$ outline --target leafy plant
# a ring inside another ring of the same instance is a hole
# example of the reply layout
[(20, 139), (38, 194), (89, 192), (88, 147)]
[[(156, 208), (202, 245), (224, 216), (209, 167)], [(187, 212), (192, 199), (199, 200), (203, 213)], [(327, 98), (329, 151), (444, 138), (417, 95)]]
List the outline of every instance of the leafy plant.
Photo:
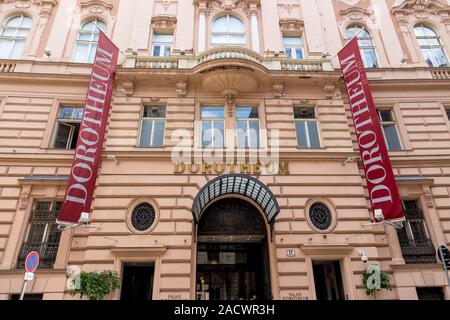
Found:
[(379, 266), (375, 265), (369, 265), (362, 275), (362, 282), (365, 289), (367, 295), (371, 295), (374, 296), (376, 291), (374, 290), (380, 290), (382, 289), (392, 291), (390, 282), (390, 278)]
[(120, 287), (120, 278), (117, 272), (109, 271), (104, 271), (100, 273), (96, 272), (82, 272), (76, 277), (72, 281), (72, 288), (69, 293), (73, 296), (79, 294), (82, 299), (85, 295), (89, 300), (102, 300), (108, 295), (112, 292)]

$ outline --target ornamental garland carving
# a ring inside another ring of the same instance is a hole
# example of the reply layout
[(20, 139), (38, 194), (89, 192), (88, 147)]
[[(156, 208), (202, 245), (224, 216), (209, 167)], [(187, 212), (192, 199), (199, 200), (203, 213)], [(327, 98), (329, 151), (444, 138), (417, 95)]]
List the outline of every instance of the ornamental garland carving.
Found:
[(256, 9), (260, 2), (260, 0), (196, 0), (196, 4), (198, 4), (200, 10), (205, 10), (206, 14), (209, 15), (221, 10), (236, 10), (241, 12), (245, 15), (249, 16), (250, 14), (254, 13)]
[(391, 13), (396, 17), (400, 24), (408, 24), (408, 23), (412, 16), (416, 19), (427, 19), (431, 17), (439, 17), (444, 24), (449, 25), (450, 23), (450, 6), (446, 5), (439, 1), (435, 0), (405, 0), (400, 4), (392, 8)]

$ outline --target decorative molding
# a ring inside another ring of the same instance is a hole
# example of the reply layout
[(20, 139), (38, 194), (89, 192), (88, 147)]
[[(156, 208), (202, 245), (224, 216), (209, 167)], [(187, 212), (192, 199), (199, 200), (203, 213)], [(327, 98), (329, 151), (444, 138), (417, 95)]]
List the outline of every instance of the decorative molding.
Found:
[(179, 80), (181, 81), (177, 81), (176, 86), (176, 92), (178, 97), (181, 98), (186, 96), (187, 94), (188, 82), (184, 80)]
[(432, 16), (436, 16), (441, 17), (441, 21), (445, 24), (450, 24), (450, 6), (442, 4), (442, 3), (436, 0), (405, 0), (400, 5), (394, 6), (391, 10), (392, 13), (401, 24), (407, 24), (411, 17), (415, 17), (417, 19), (427, 19)]
[(323, 90), (327, 99), (331, 99), (334, 98), (336, 90), (336, 84), (329, 82), (324, 85)]
[(110, 11), (113, 9), (113, 5), (110, 0), (105, 0), (101, 1), (95, 0), (85, 0), (80, 3), (81, 8), (83, 9), (87, 9), (89, 13), (96, 14), (101, 14), (105, 12), (106, 11)]
[(369, 19), (372, 23), (376, 23), (376, 20), (373, 9), (366, 9), (358, 7), (351, 7), (340, 11), (340, 15), (345, 19), (347, 19), (351, 21), (364, 21), (365, 19)]
[(299, 19), (280, 19), (279, 22), (280, 28), (282, 33), (285, 34), (293, 33), (298, 34), (302, 34), (304, 30), (304, 21)]
[(272, 86), (272, 92), (274, 97), (277, 98), (282, 98), (284, 94), (284, 83), (282, 82), (274, 82)]
[(132, 96), (134, 93), (135, 88), (135, 84), (134, 81), (127, 79), (129, 80), (124, 80), (122, 84), (123, 93), (127, 96)]
[(151, 20), (151, 25), (152, 29), (175, 29), (176, 24), (178, 19), (174, 16), (169, 16), (159, 15), (157, 16), (153, 16)]
[(195, 4), (197, 4), (199, 8), (200, 12), (206, 12), (207, 15), (210, 15), (215, 12), (222, 10), (230, 11), (231, 10), (237, 10), (248, 16), (257, 12), (256, 10), (260, 3), (260, 0), (195, 0)]

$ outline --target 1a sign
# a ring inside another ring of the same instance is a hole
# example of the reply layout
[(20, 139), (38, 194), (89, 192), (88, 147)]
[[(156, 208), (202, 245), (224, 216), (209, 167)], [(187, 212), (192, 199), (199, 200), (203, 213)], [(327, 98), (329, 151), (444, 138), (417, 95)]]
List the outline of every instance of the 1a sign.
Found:
[(25, 262), (25, 268), (28, 274), (29, 273), (34, 273), (36, 270), (39, 264), (39, 254), (35, 251), (31, 251), (27, 256)]

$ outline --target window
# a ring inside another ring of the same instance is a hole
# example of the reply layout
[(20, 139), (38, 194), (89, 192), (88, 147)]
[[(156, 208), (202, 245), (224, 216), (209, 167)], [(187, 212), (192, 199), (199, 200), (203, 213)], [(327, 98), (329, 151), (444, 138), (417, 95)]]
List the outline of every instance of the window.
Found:
[(166, 114), (166, 106), (144, 106), (143, 110), (141, 131), (140, 142), (140, 147), (148, 148), (152, 148), (163, 147), (164, 143), (165, 118)]
[(257, 107), (237, 107), (236, 110), (237, 126), (237, 130), (236, 134), (237, 138), (237, 148), (259, 148), (260, 144), (259, 116)]
[(447, 110), (446, 108), (446, 112), (449, 122), (450, 120), (450, 108), (448, 108)]
[(449, 66), (447, 58), (441, 42), (438, 36), (434, 30), (423, 25), (419, 25), (414, 28), (416, 39), (419, 46), (422, 54), (427, 64), (431, 67), (444, 67)]
[(213, 23), (212, 28), (212, 46), (215, 47), (224, 45), (245, 46), (246, 44), (245, 30), (245, 26), (243, 22), (237, 18), (233, 16), (229, 15), (225, 15), (216, 19)]
[(402, 229), (398, 229), (397, 232), (404, 259), (406, 263), (436, 263), (435, 250), (430, 238), (422, 211), (419, 206), (417, 201), (413, 200), (403, 200), (403, 206), (406, 220), (403, 223)]
[(418, 300), (445, 300), (445, 297), (444, 292), (442, 287), (416, 287), (416, 291), (418, 296)]
[(171, 51), (173, 40), (173, 35), (171, 34), (153, 34), (153, 39), (152, 56), (159, 57), (166, 57), (171, 55)]
[(62, 106), (58, 117), (53, 145), (53, 148), (64, 149), (74, 149), (76, 148), (79, 131), (84, 109), (80, 107), (72, 106)]
[(97, 20), (90, 21), (83, 24), (79, 32), (77, 40), (73, 57), (73, 62), (86, 63), (93, 63), (97, 47), (99, 36), (99, 29), (105, 32), (106, 30), (106, 24), (101, 21), (96, 19)]
[(206, 106), (201, 108), (201, 139), (203, 148), (224, 148), (224, 108), (222, 107)]
[(60, 233), (57, 228), (56, 219), (61, 209), (62, 202), (55, 200), (39, 200), (35, 202), (29, 221), (29, 225), (26, 233), (25, 240), (19, 253), (17, 268), (23, 269), (26, 257), (30, 251), (38, 251), (40, 259), (39, 268), (52, 268), (56, 259), (60, 237)]
[(402, 150), (402, 148), (396, 126), (396, 122), (392, 110), (377, 110), (379, 119), (383, 130), (384, 135), (388, 150), (391, 151)]
[(373, 39), (368, 31), (364, 27), (356, 26), (352, 26), (347, 29), (346, 34), (347, 38), (350, 39), (357, 36), (359, 46), (364, 65), (367, 68), (374, 68), (378, 67), (378, 65), (375, 47), (373, 41)]
[(302, 37), (283, 37), (283, 43), (285, 50), (286, 56), (291, 59), (303, 59), (304, 57), (304, 42)]
[(32, 24), (32, 19), (23, 15), (19, 15), (11, 18), (6, 21), (3, 27), (0, 31), (0, 59), (19, 59), (21, 58), (25, 43), (30, 31)]
[(298, 146), (301, 148), (320, 148), (320, 143), (318, 127), (317, 119), (316, 119), (314, 107), (294, 107), (294, 114)]

